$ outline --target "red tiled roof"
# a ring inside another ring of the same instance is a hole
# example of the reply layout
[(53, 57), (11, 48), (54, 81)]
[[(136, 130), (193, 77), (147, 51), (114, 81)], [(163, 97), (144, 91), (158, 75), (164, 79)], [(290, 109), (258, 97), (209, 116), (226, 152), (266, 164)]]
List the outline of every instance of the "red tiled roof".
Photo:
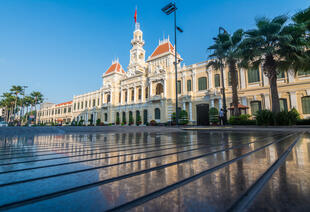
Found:
[[(240, 104), (238, 104), (238, 108), (241, 109), (247, 109), (250, 107)], [(234, 109), (234, 108), (233, 104), (230, 108), (227, 109), (232, 110)]]
[(170, 42), (166, 42), (162, 44), (157, 47), (153, 53), (152, 52), (151, 58), (162, 54), (168, 52), (174, 53), (174, 48)]
[(72, 104), (72, 101), (67, 101), (69, 102), (64, 102), (56, 105), (56, 107), (69, 104)]
[(106, 74), (113, 73), (111, 72), (125, 73), (125, 72), (122, 67), (118, 62), (114, 62), (116, 63), (113, 63), (105, 73)]

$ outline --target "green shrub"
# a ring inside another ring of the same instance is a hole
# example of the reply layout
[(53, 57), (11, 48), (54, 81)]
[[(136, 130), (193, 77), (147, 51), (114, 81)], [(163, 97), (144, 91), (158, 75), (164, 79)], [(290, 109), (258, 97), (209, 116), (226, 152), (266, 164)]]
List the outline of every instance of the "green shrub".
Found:
[(231, 116), (228, 122), (229, 124), (234, 125), (255, 125), (256, 123), (256, 121), (254, 120), (250, 120), (250, 117), (252, 117), (248, 114), (243, 114), (239, 116)]
[(211, 109), (210, 107), (209, 114), (209, 119), (212, 124), (217, 124), (219, 121), (219, 112), (217, 108), (213, 107)]
[(78, 123), (78, 126), (83, 126), (84, 120), (80, 120)]
[(263, 126), (273, 125), (274, 123), (274, 114), (269, 110), (261, 110), (256, 113), (256, 124), (259, 125), (265, 125)]
[(275, 115), (275, 121), (276, 125), (295, 125), (300, 118), (300, 116), (296, 109), (294, 107), (293, 109), (288, 112), (289, 111), (282, 111)]
[(96, 121), (96, 126), (100, 126), (101, 120), (99, 117)]
[[(178, 124), (183, 125), (189, 124), (188, 123), (188, 114), (186, 110), (180, 110), (178, 116)], [(176, 115), (175, 111), (172, 115), (172, 124), (175, 125), (176, 123)]]

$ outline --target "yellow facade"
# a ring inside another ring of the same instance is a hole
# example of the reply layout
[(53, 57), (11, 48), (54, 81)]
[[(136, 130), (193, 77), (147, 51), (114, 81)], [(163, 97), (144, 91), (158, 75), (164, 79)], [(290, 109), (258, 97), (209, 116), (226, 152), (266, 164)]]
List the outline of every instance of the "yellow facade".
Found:
[[(136, 123), (137, 113), (140, 114), (142, 124), (149, 123), (152, 119), (159, 123), (166, 123), (171, 121), (173, 112), (175, 112), (175, 86), (174, 49), (169, 40), (169, 38), (159, 42), (159, 44), (152, 54), (145, 61), (145, 54), (143, 36), (139, 24), (137, 24), (131, 41), (132, 47), (130, 51), (130, 60), (126, 73), (118, 61), (114, 61), (111, 66), (102, 76), (103, 83), (101, 88), (96, 91), (72, 97), (73, 101), (71, 105), (72, 111), (64, 117), (67, 121), (70, 114), (70, 120), (80, 121), (84, 119), (84, 124), (95, 124), (97, 119), (106, 124), (114, 124), (119, 120), (120, 123), (129, 124), (129, 118), (132, 113), (133, 123)], [(182, 59), (178, 54), (178, 79), (181, 91), (178, 95), (179, 108), (187, 111), (190, 124), (197, 124), (197, 105), (206, 104), (210, 107), (222, 108), (221, 81), (220, 71), (207, 68), (207, 61), (202, 62), (187, 66), (181, 65)], [(238, 70), (238, 92), (240, 104), (248, 107), (246, 112), (251, 115), (257, 108), (264, 109), (271, 109), (271, 102), (268, 79), (263, 73), (261, 68), (258, 70), (248, 70), (242, 69)], [(308, 105), (301, 101), (305, 101), (305, 97), (310, 96), (310, 75), (299, 75), (289, 71), (278, 79), (278, 85), (279, 97), (281, 100), (282, 106), (288, 109), (296, 108), (303, 118), (310, 118), (309, 109), (302, 108)], [(231, 87), (229, 84), (229, 75), (227, 67), (224, 71), (224, 79), (226, 91), (227, 107), (229, 108), (232, 102), (231, 95)], [(44, 111), (52, 110), (55, 108), (49, 107), (39, 111), (39, 122), (48, 122), (62, 117), (48, 117)]]

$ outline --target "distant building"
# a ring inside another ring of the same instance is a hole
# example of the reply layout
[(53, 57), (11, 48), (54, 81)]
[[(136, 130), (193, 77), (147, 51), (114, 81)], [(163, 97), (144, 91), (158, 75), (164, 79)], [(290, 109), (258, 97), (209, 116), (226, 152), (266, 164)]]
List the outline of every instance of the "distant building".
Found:
[(40, 109), (37, 114), (37, 121), (41, 123), (50, 123), (63, 124), (67, 124), (71, 123), (72, 119), (72, 101), (62, 103), (58, 104), (48, 103), (44, 103), (40, 105)]
[[(107, 124), (119, 121), (128, 124), (130, 119), (134, 122), (140, 117), (143, 125), (154, 119), (157, 123), (165, 123), (171, 121), (175, 106), (175, 89), (174, 46), (170, 43), (169, 38), (161, 41), (149, 57), (145, 60), (143, 33), (138, 22), (132, 36), (129, 65), (127, 73), (117, 59), (111, 65), (102, 76), (102, 87), (95, 91), (79, 95), (73, 97), (73, 101), (67, 103), (39, 109), (40, 122), (53, 122), (62, 120), (67, 122), (73, 120), (78, 121), (83, 120), (87, 124), (95, 124), (97, 119)], [(179, 105), (180, 109), (187, 111), (190, 124), (205, 124), (208, 117), (208, 107), (222, 108), (221, 81), (220, 71), (206, 67), (207, 61), (187, 66), (178, 64), (178, 82), (177, 86)], [(238, 90), (240, 106), (247, 113), (253, 115), (259, 110), (271, 108), (271, 102), (268, 78), (264, 75), (261, 67), (249, 70), (243, 69), (238, 70)], [(300, 72), (296, 75), (291, 71), (278, 75), (278, 88), (280, 100), (281, 110), (297, 109), (304, 118), (310, 117), (310, 75)], [(227, 107), (231, 107), (232, 97), (229, 72), (227, 67), (224, 71), (224, 80), (227, 97)], [(178, 60), (182, 61), (181, 55), (177, 54)]]
[(0, 121), (4, 120), (5, 113), (4, 108), (0, 108)]

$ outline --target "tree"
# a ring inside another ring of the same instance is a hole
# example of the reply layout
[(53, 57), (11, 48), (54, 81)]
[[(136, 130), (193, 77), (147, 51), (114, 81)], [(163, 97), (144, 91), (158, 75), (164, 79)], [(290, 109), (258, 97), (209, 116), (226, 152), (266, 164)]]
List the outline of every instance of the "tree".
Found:
[(215, 44), (211, 45), (208, 49), (212, 51), (212, 52), (209, 56), (212, 60), (208, 63), (207, 67), (212, 67), (215, 69), (223, 69), (225, 64), (227, 64), (231, 78), (232, 94), (232, 99), (234, 107), (234, 112), (233, 112), (235, 116), (239, 116), (240, 114), (238, 107), (239, 102), (238, 97), (238, 80), (237, 65), (240, 60), (240, 56), (239, 45), (242, 40), (243, 34), (243, 30), (239, 29), (231, 35), (224, 29), (224, 33), (219, 33), (217, 37), (212, 39), (215, 41)]
[(242, 59), (241, 66), (247, 68), (251, 67), (254, 68), (259, 68), (260, 64), (262, 66), (264, 74), (268, 77), (269, 81), (272, 106), (272, 111), (276, 113), (280, 112), (280, 108), (277, 84), (277, 77), (278, 73), (289, 70), (293, 70), (296, 71), (301, 69), (305, 70), (306, 59), (304, 53), (307, 48), (307, 43), (304, 38), (304, 33), (302, 29), (295, 24), (287, 25), (288, 17), (284, 15), (281, 16), (278, 16), (271, 20), (265, 17), (256, 19), (256, 29), (249, 30), (245, 32), (245, 38), (239, 46), (242, 54)]
[(36, 110), (36, 105), (40, 104), (42, 103), (44, 99), (43, 98), (43, 94), (41, 94), (41, 93), (37, 91), (33, 91), (30, 95), (33, 99), (33, 105), (35, 108), (35, 112)]
[(18, 98), (18, 95), (21, 94), (25, 93), (24, 92), (24, 90), (22, 86), (14, 85), (13, 85), (11, 89), (10, 88), (11, 93), (15, 95), (14, 110), (14, 118), (15, 120), (16, 110)]
[(16, 99), (11, 93), (5, 92), (7, 93), (3, 93), (1, 102), (1, 106), (4, 107), (7, 115), (6, 120), (7, 121), (9, 122), (12, 114), (13, 112), (13, 110)]

